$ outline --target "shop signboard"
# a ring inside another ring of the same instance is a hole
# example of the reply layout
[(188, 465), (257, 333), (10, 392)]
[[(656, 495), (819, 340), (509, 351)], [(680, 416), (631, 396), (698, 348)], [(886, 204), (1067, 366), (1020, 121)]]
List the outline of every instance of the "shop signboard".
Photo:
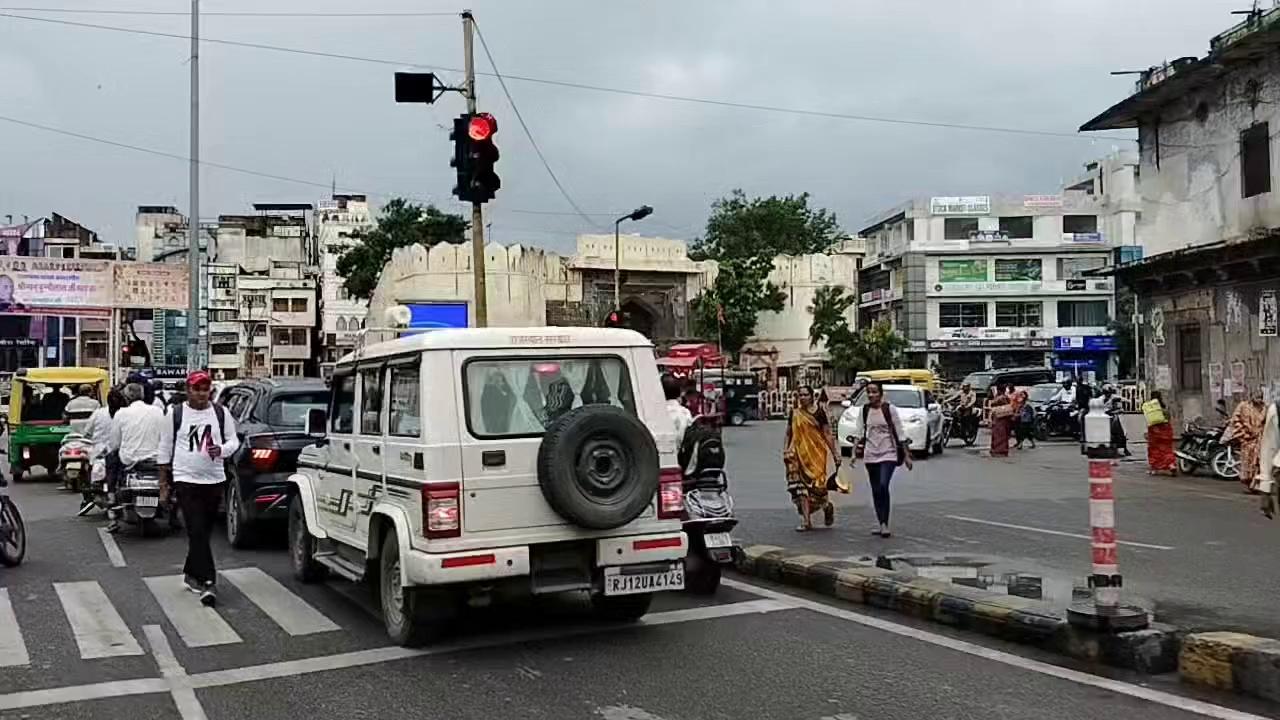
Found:
[(933, 289), (937, 292), (973, 294), (1004, 293), (1025, 294), (1040, 292), (1045, 284), (1038, 281), (1011, 281), (1007, 282), (958, 282), (938, 283)]
[(53, 314), (79, 316), (109, 316), (112, 300), (112, 286), (111, 263), (107, 261), (73, 260), (20, 256), (2, 256), (0, 260), (0, 314), (19, 315)]
[(1063, 208), (1063, 199), (1062, 195), (1024, 195), (1023, 206), (1027, 208)]
[(990, 196), (969, 196), (953, 197), (932, 197), (930, 203), (930, 212), (934, 215), (990, 215)]
[(1106, 335), (1104, 336), (1058, 336), (1054, 338), (1054, 351), (1104, 352), (1115, 352), (1118, 348), (1116, 336)]
[(931, 351), (970, 351), (993, 350), (1048, 350), (1053, 347), (1050, 338), (1003, 338), (971, 337), (962, 338), (931, 339), (927, 341), (927, 349)]
[(1267, 290), (1260, 293), (1259, 308), (1259, 326), (1258, 335), (1264, 337), (1276, 337), (1280, 331), (1280, 318), (1278, 318), (1278, 312), (1276, 292), (1272, 290)]
[(978, 259), (944, 259), (939, 261), (939, 283), (979, 283), (988, 281), (988, 261), (985, 257)]
[(1086, 232), (1082, 233), (1063, 233), (1063, 242), (1075, 244), (1099, 244), (1103, 243), (1105, 239), (1103, 234), (1099, 232)]
[(120, 308), (183, 310), (189, 308), (189, 273), (187, 264), (165, 263), (114, 263), (114, 306)]

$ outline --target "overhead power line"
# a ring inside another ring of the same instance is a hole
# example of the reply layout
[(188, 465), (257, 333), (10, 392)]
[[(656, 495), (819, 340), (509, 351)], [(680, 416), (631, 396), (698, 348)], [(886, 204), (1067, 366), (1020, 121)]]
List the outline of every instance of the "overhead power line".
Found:
[[(286, 18), (335, 18), (430, 17), (458, 17), (458, 12), (399, 12), (383, 11), (361, 12), (305, 12), (273, 11), (207, 11), (201, 10), (201, 17), (215, 16), (234, 17)], [(167, 11), (123, 9), (54, 8), (35, 7), (0, 7), (0, 11), (17, 12), (34, 12), (60, 14), (111, 15), (124, 16), (177, 16), (186, 17), (191, 14), (187, 11)]]
[(478, 25), (473, 18), (472, 25), (488, 60), (513, 112), (541, 163), (554, 184), (566, 201), (583, 220), (594, 227), (600, 227), (594, 220), (583, 211), (566, 189), (550, 165), (518, 108), (497, 66), (496, 62)]
[[(1100, 140), (1135, 142), (1134, 138), (1111, 135), (1088, 135), (1079, 133), (976, 124), (897, 118), (687, 96), (652, 92), (569, 81), (508, 74), (501, 77), (507, 80), (597, 92), (711, 106), (860, 122), (1060, 138), (1091, 141)], [(399, 60), (385, 59), (251, 42), (202, 37), (200, 42), (270, 51), (399, 67), (406, 67), (448, 72), (463, 73), (461, 68)], [(189, 40), (189, 35), (49, 18), (35, 17), (0, 11), (0, 17), (22, 20), (141, 35)], [(477, 75), (498, 77), (497, 73), (476, 72)]]

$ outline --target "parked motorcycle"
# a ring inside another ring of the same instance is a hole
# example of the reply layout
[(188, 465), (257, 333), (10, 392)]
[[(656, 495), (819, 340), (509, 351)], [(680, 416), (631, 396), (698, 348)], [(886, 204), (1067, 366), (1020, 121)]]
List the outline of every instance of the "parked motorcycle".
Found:
[(124, 469), (122, 480), (116, 494), (116, 503), (112, 508), (117, 518), (137, 527), (143, 536), (154, 534), (160, 521), (168, 520), (172, 528), (176, 527), (173, 511), (169, 504), (160, 502), (160, 478), (159, 469), (153, 461), (142, 461)]
[(0, 565), (8, 567), (14, 567), (21, 563), (24, 557), (26, 548), (26, 535), (24, 522), (16, 505), (5, 490), (8, 482), (0, 475)]
[(1068, 437), (1079, 440), (1080, 436), (1079, 418), (1074, 403), (1059, 401), (1051, 401), (1036, 408), (1036, 418), (1035, 433), (1037, 441), (1044, 441), (1054, 437)]
[(683, 528), (689, 542), (685, 573), (685, 588), (692, 593), (702, 595), (714, 594), (720, 585), (722, 567), (733, 563), (733, 542), (731, 531), (739, 523), (733, 512), (733, 501), (728, 492), (728, 479), (724, 469), (724, 449), (718, 430), (712, 426), (713, 418), (699, 416), (689, 428), (681, 445), (680, 464), (684, 471), (684, 503)]
[(1200, 467), (1209, 467), (1216, 477), (1226, 480), (1234, 480), (1239, 478), (1240, 462), (1238, 455), (1232, 446), (1221, 442), (1226, 426), (1207, 426), (1192, 420), (1184, 428), (1179, 446), (1176, 452), (1179, 473), (1186, 475), (1194, 474)]

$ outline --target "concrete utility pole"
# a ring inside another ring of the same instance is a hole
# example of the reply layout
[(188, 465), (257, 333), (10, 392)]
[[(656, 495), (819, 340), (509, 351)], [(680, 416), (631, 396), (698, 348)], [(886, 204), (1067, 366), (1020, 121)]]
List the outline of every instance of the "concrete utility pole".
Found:
[[(475, 303), (475, 327), (488, 327), (487, 306), (487, 287), (484, 231), (482, 203), (473, 201), (471, 222)], [(463, 10), (462, 15), (464, 35), (465, 75), (465, 93), (468, 113), (474, 115), (477, 111), (473, 50), (473, 18), (470, 10)]]
[[(187, 328), (188, 340), (187, 370), (199, 369), (199, 304), (200, 300), (199, 275), (200, 260), (199, 235), (200, 202), (199, 195), (200, 162), (199, 125), (199, 0), (192, 0), (191, 17), (190, 96), (190, 140), (189, 179), (190, 201), (188, 224), (189, 244), (189, 302)], [(151, 258), (138, 258), (150, 262)]]

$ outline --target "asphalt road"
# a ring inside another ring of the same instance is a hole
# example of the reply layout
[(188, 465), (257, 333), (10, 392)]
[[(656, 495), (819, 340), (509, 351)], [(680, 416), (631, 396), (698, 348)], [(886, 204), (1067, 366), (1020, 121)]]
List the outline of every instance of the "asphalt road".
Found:
[[(885, 541), (870, 534), (876, 523), (862, 467), (853, 467), (854, 493), (835, 497), (839, 508), (834, 528), (797, 533), (798, 516), (788, 503), (780, 458), (784, 425), (775, 421), (726, 430), (726, 450), (741, 524), (738, 540), (809, 549), (843, 559), (918, 554), (933, 558), (989, 556), (997, 570), (1043, 576), (1046, 590), (1069, 595), (1071, 584), (1082, 584), (1090, 569), (1087, 467), (1075, 444), (1043, 443), (1035, 450), (1014, 451), (1009, 459), (994, 459), (977, 449), (964, 450), (957, 440), (943, 455), (917, 461), (913, 473), (900, 468), (892, 481), (894, 537)], [(1268, 521), (1239, 484), (1201, 476), (1170, 478), (1146, 474), (1145, 445), (1135, 445), (1138, 460), (1121, 463), (1114, 468), (1120, 567), (1128, 594), (1154, 607), (1156, 619), (1195, 629), (1235, 629), (1280, 638), (1280, 556), (1275, 549), (1280, 538), (1280, 521)]]
[[(0, 720), (111, 718), (184, 720), (307, 717), (311, 720), (366, 718), (604, 718), (608, 720), (667, 720), (765, 718), (816, 720), (955, 718), (1068, 718), (1118, 716), (1132, 720), (1271, 717), (1273, 708), (1226, 696), (1195, 693), (1172, 682), (1090, 675), (1019, 647), (953, 633), (733, 579), (711, 600), (666, 594), (639, 626), (587, 623), (580, 599), (516, 600), (472, 611), (450, 640), (428, 650), (410, 651), (388, 645), (368, 589), (341, 582), (305, 586), (292, 581), (281, 542), (247, 553), (216, 546), (222, 576), (219, 608), (205, 611), (188, 593), (167, 602), (163, 584), (179, 573), (186, 545), (181, 537), (141, 539), (128, 533), (104, 543), (98, 518), (73, 518), (75, 500), (49, 484), (25, 483), (12, 488), (17, 503), (28, 511), (30, 547), (26, 564), (0, 571)], [(742, 482), (745, 505), (774, 493)]]

